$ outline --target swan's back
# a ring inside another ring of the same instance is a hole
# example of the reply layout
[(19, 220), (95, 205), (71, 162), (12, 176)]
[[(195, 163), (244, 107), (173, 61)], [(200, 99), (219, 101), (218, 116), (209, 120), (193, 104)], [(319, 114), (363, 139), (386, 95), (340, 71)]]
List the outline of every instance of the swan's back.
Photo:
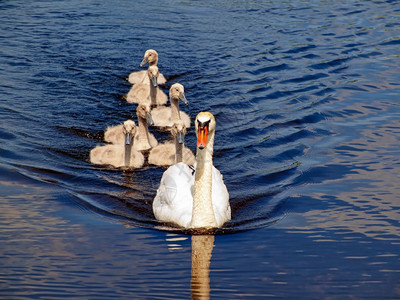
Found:
[(119, 125), (111, 126), (107, 127), (107, 128), (104, 134), (104, 140), (109, 143), (117, 144), (121, 144), (125, 142), (125, 135), (123, 131), (123, 124), (121, 124)]
[(158, 145), (150, 151), (148, 159), (149, 164), (151, 164), (159, 166), (169, 166), (174, 164), (175, 162), (175, 157), (176, 147), (174, 143), (170, 142), (159, 145)]
[(149, 89), (149, 84), (142, 83), (138, 83), (131, 87), (131, 88), (127, 95), (126, 94), (126, 99), (128, 103), (139, 103), (149, 101), (147, 102), (151, 101), (148, 99), (150, 94)]
[(131, 84), (134, 84), (145, 83), (146, 78), (149, 81), (146, 70), (141, 70), (143, 71), (137, 71), (133, 72), (129, 75), (128, 80)]
[[(176, 146), (174, 142), (168, 142), (157, 146), (150, 151), (148, 159), (149, 164), (160, 166), (170, 166), (175, 164)], [(195, 162), (195, 157), (191, 150), (184, 146), (182, 156), (183, 162), (189, 165), (193, 165)]]
[(189, 227), (192, 217), (194, 176), (192, 175), (192, 171), (185, 163), (178, 163), (168, 168), (163, 175), (156, 195), (153, 202), (153, 212), (156, 218), (161, 221), (176, 224), (182, 227)]
[[(152, 117), (154, 121), (154, 126), (161, 127), (172, 127), (174, 123), (172, 119), (172, 111), (171, 107), (160, 106), (162, 107), (157, 107), (152, 110)], [(188, 114), (182, 111), (179, 112), (180, 118), (184, 123), (187, 129), (188, 127), (189, 129), (191, 123), (190, 118)]]
[[(104, 165), (110, 165), (117, 168), (126, 166), (125, 165), (124, 157), (125, 153), (125, 144), (114, 145), (116, 144), (111, 144), (109, 145), (97, 146), (90, 151), (90, 159), (91, 163), (95, 164)], [(129, 167), (138, 168), (142, 167), (144, 163), (144, 158), (143, 154), (131, 149), (130, 163)]]

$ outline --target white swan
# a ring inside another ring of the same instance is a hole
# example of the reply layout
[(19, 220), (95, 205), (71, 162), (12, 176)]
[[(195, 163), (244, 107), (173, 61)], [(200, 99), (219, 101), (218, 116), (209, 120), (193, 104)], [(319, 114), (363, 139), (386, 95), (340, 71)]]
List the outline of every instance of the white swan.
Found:
[(149, 79), (147, 83), (138, 83), (132, 86), (130, 90), (126, 96), (127, 103), (149, 103), (153, 106), (163, 105), (167, 103), (168, 97), (158, 86), (157, 77), (159, 73), (157, 65), (149, 66), (147, 71), (147, 75)]
[(148, 150), (158, 145), (158, 143), (156, 139), (153, 134), (148, 131), (148, 126), (153, 125), (153, 122), (149, 103), (143, 103), (139, 104), (136, 110), (137, 111), (138, 125), (138, 129), (136, 132), (134, 139), (134, 149), (139, 151), (143, 151)]
[(107, 165), (111, 165), (118, 168), (120, 167), (139, 168), (143, 166), (144, 162), (144, 158), (143, 154), (133, 149), (132, 148), (134, 142), (133, 140), (136, 130), (136, 126), (133, 120), (126, 120), (122, 126), (125, 142), (118, 144), (112, 144), (100, 146), (97, 146), (90, 151), (90, 159), (91, 163), (96, 164)]
[(210, 112), (201, 112), (197, 115), (195, 123), (197, 139), (197, 148), (196, 159), (197, 165), (194, 175), (191, 168), (184, 163), (179, 163), (168, 168), (163, 175), (156, 195), (153, 202), (153, 212), (156, 218), (160, 221), (172, 223), (185, 228), (198, 229), (207, 229), (219, 227), (231, 219), (231, 210), (229, 202), (229, 195), (221, 174), (213, 165), (212, 161), (214, 137), (215, 133), (215, 118)]
[(181, 119), (184, 123), (187, 129), (190, 127), (190, 118), (185, 112), (179, 111), (179, 99), (187, 105), (189, 104), (185, 96), (184, 89), (183, 85), (179, 84), (180, 83), (176, 83), (171, 86), (169, 94), (171, 105), (170, 107), (160, 106), (162, 107), (157, 107), (152, 110), (152, 117), (154, 121), (154, 126), (163, 127), (172, 127), (176, 120)]
[(148, 159), (149, 164), (161, 166), (169, 166), (181, 162), (185, 162), (186, 164), (193, 165), (195, 162), (195, 157), (190, 149), (184, 146), (184, 137), (186, 134), (186, 128), (182, 120), (177, 120), (171, 128), (171, 133), (174, 139), (173, 141), (167, 142), (163, 144), (159, 144), (150, 151)]
[[(150, 49), (145, 52), (142, 62), (140, 63), (140, 67), (142, 67), (148, 63), (149, 63), (150, 66), (154, 66), (153, 65), (157, 66), (158, 60), (158, 52), (152, 49)], [(129, 75), (128, 80), (131, 84), (144, 83), (149, 83), (149, 79), (148, 79), (146, 71), (136, 71), (138, 72), (133, 72)], [(164, 76), (160, 73), (159, 74), (157, 78), (159, 84), (165, 84), (166, 80)]]

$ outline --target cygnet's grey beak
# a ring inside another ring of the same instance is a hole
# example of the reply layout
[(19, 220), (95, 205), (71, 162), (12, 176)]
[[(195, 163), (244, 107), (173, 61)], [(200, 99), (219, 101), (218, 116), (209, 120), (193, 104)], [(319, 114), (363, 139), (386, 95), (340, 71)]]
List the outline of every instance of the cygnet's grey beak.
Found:
[(146, 116), (147, 125), (150, 126), (154, 125), (154, 122), (150, 113), (148, 112), (147, 111)]
[(185, 93), (179, 93), (179, 99), (187, 105), (189, 104), (189, 103), (186, 98), (184, 94)]
[(139, 66), (141, 67), (145, 66), (148, 62), (148, 58), (146, 57), (144, 57)]
[(157, 77), (158, 76), (153, 76), (155, 75), (151, 76), (151, 80), (154, 87), (157, 87), (158, 86)]
[(125, 134), (125, 145), (131, 145), (133, 137), (131, 133), (129, 132)]
[(178, 131), (177, 134), (178, 143), (181, 144), (185, 143), (184, 142), (184, 135), (182, 131)]

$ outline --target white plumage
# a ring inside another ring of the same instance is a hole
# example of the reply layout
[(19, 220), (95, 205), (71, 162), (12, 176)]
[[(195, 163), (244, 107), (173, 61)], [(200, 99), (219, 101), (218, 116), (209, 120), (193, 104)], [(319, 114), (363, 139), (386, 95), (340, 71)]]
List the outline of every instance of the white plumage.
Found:
[(220, 227), (226, 222), (231, 219), (231, 210), (229, 202), (229, 194), (225, 185), (221, 174), (213, 165), (212, 160), (213, 146), (215, 130), (215, 118), (211, 113), (205, 112), (200, 112), (196, 118), (197, 149), (195, 173), (189, 166), (184, 163), (179, 163), (168, 168), (163, 175), (156, 195), (153, 202), (153, 213), (158, 220), (164, 222), (172, 223), (185, 228), (207, 228), (205, 229)]

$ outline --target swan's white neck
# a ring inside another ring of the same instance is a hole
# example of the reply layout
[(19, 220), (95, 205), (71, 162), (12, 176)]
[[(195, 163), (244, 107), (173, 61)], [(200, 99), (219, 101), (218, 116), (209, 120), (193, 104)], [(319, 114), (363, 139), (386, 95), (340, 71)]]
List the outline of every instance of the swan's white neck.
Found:
[(171, 103), (171, 122), (173, 123), (175, 121), (180, 119), (179, 106), (179, 99), (173, 98), (170, 99)]
[[(139, 117), (138, 118), (138, 139), (140, 142), (140, 144), (145, 145), (145, 143), (148, 148), (151, 148), (150, 142), (149, 135), (148, 127), (146, 119)], [(148, 143), (148, 147), (147, 145)]]
[(192, 218), (191, 223), (191, 228), (210, 228), (217, 227), (217, 225), (213, 209), (212, 198), (212, 182), (213, 160), (212, 162), (213, 153), (214, 133), (210, 133), (207, 145), (203, 150), (197, 148), (196, 159), (197, 163), (195, 175)]

